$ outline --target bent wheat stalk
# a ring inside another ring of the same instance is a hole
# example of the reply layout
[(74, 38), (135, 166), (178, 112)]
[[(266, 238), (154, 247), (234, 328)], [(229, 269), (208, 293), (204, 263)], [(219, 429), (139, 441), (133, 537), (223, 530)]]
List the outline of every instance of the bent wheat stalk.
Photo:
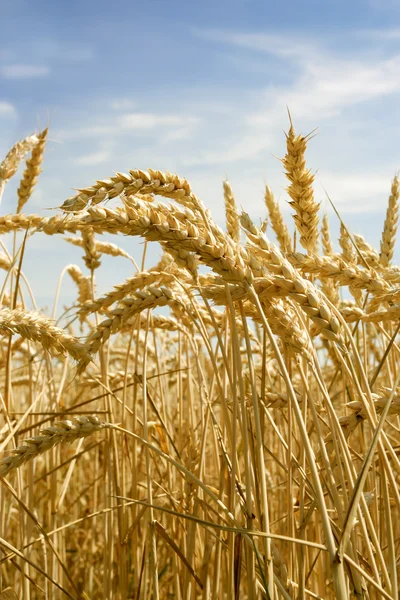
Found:
[(154, 271), (140, 272), (128, 279), (123, 283), (116, 286), (109, 292), (103, 296), (91, 301), (80, 302), (79, 314), (84, 317), (93, 312), (103, 312), (113, 304), (119, 301), (123, 301), (126, 297), (140, 289), (156, 284), (161, 285), (167, 284), (176, 279), (176, 275)]
[(100, 348), (109, 338), (112, 334), (121, 330), (132, 316), (136, 315), (145, 310), (167, 305), (174, 302), (183, 303), (170, 289), (164, 287), (158, 288), (150, 285), (147, 289), (140, 292), (136, 292), (133, 296), (124, 298), (119, 307), (112, 310), (109, 317), (101, 322), (92, 332), (89, 336), (85, 345), (85, 352), (78, 365), (78, 373), (82, 372), (89, 363), (93, 354), (97, 353)]

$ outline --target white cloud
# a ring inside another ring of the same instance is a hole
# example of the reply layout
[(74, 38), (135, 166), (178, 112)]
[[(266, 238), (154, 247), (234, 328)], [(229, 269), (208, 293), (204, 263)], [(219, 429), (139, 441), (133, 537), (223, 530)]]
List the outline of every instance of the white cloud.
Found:
[(190, 125), (195, 125), (198, 120), (192, 117), (181, 117), (177, 115), (161, 115), (153, 113), (141, 113), (129, 113), (122, 115), (118, 118), (117, 123), (121, 129), (153, 129), (157, 127), (179, 126)]
[(248, 123), (258, 127), (272, 122), (275, 117), (282, 112), (286, 104), (293, 110), (297, 119), (308, 119), (314, 121), (331, 118), (340, 115), (345, 108), (377, 98), (400, 92), (400, 57), (371, 64), (360, 62), (340, 61), (332, 58), (321, 63), (318, 59), (310, 57), (310, 61), (305, 70), (291, 88), (273, 89), (266, 89), (264, 93), (265, 108), (247, 117)]
[(17, 112), (15, 108), (11, 103), (4, 101), (0, 101), (0, 116), (4, 115), (7, 116), (14, 116), (18, 113)]
[(103, 116), (103, 119), (96, 117), (96, 124), (78, 128), (56, 130), (53, 134), (58, 140), (63, 141), (81, 139), (87, 137), (100, 137), (109, 139), (113, 139), (117, 136), (134, 131), (153, 132), (156, 128), (158, 139), (163, 143), (191, 138), (190, 137), (201, 119), (189, 116), (182, 117), (175, 115), (161, 115), (153, 113), (126, 113), (116, 117)]
[(54, 130), (52, 137), (58, 141), (61, 142), (73, 140), (78, 140), (87, 137), (98, 137), (109, 136), (115, 133), (115, 126), (111, 125), (103, 125), (99, 124), (86, 127)]
[(265, 135), (259, 135), (259, 133), (250, 133), (243, 136), (239, 136), (239, 139), (231, 144), (224, 145), (214, 150), (208, 150), (199, 154), (194, 154), (185, 158), (183, 164), (187, 166), (214, 165), (217, 164), (226, 164), (253, 159), (269, 148), (272, 149), (273, 146), (271, 136)]
[(74, 161), (75, 164), (81, 166), (94, 166), (106, 162), (110, 157), (110, 153), (106, 151), (101, 151), (96, 153), (88, 154), (77, 157)]
[(307, 59), (315, 49), (315, 45), (296, 38), (292, 33), (290, 37), (283, 34), (245, 33), (223, 30), (216, 30), (212, 29), (208, 30), (192, 29), (193, 33), (197, 36), (219, 43), (223, 43), (240, 47), (248, 50), (285, 58), (291, 57), (297, 60)]
[(183, 127), (171, 130), (166, 132), (159, 141), (164, 144), (171, 142), (179, 141), (189, 139), (193, 132), (193, 127), (187, 126), (189, 127)]
[(131, 99), (125, 98), (119, 98), (121, 99), (116, 99), (112, 101), (110, 107), (114, 110), (131, 110), (135, 108), (135, 104)]
[(368, 4), (371, 8), (376, 9), (381, 11), (384, 10), (389, 10), (387, 11), (393, 10), (397, 12), (399, 9), (399, 5), (398, 0), (369, 0)]
[(357, 174), (334, 172), (322, 172), (318, 174), (315, 188), (320, 198), (326, 198), (325, 190), (339, 211), (345, 213), (359, 212), (361, 204), (364, 211), (374, 212), (386, 208), (391, 186), (391, 175), (382, 173), (369, 173)]
[[(252, 34), (219, 30), (195, 31), (195, 33), (223, 45), (226, 51), (229, 47), (244, 48), (260, 54), (269, 54), (285, 61), (290, 79), (285, 77), (286, 82), (278, 85), (273, 71), (270, 78), (274, 83), (261, 88), (257, 96), (252, 89), (252, 95), (240, 109), (238, 122), (242, 125), (234, 138), (228, 135), (214, 146), (212, 151), (190, 156), (186, 164), (195, 165), (238, 161), (258, 158), (265, 150), (273, 147), (281, 133), (281, 124), (288, 105), (296, 122), (312, 128), (339, 116), (343, 127), (346, 113), (351, 108), (378, 98), (382, 99), (400, 94), (400, 54), (374, 52), (369, 48), (363, 53), (360, 48), (343, 58), (340, 50), (331, 50), (317, 38), (310, 43), (304, 35), (302, 39), (283, 34)], [(281, 72), (282, 66), (279, 62), (277, 67)]]
[(28, 79), (48, 76), (50, 73), (50, 68), (46, 66), (39, 65), (15, 64), (6, 65), (0, 68), (0, 72), (1, 76), (8, 79)]
[[(360, 30), (356, 32), (357, 37), (361, 38), (366, 38), (371, 40), (386, 41), (396, 40), (400, 38), (400, 28), (379, 28), (375, 29), (366, 29)], [(379, 0), (380, 2), (383, 0)]]
[[(261, 123), (270, 122), (272, 109), (281, 112), (284, 106), (296, 107), (297, 118), (311, 117), (315, 119), (336, 116), (345, 107), (396, 92), (400, 92), (400, 54), (387, 59), (373, 60), (369, 57), (364, 59), (352, 60), (339, 58), (316, 42), (310, 43), (286, 35), (256, 34), (245, 34), (230, 32), (206, 30), (203, 35), (218, 42), (233, 46), (245, 47), (254, 51), (282, 57), (297, 64), (298, 75), (290, 86), (268, 87), (264, 91), (265, 111), (249, 117), (249, 123), (259, 126)], [(400, 30), (392, 30), (392, 34), (396, 32)]]
[(84, 42), (80, 42), (75, 39), (71, 41), (64, 42), (59, 39), (51, 38), (40, 38), (35, 41), (33, 46), (32, 46), (36, 56), (43, 62), (53, 61), (62, 62), (79, 62), (92, 60), (95, 56), (92, 46)]
[[(386, 205), (392, 175), (395, 170), (397, 129), (388, 124), (400, 95), (400, 54), (397, 48), (383, 45), (378, 39), (373, 45), (367, 34), (364, 41), (354, 31), (355, 42), (343, 33), (344, 45), (333, 45), (332, 40), (298, 34), (297, 38), (279, 32), (275, 35), (220, 32), (203, 35), (222, 45), (225, 61), (231, 54), (242, 59), (244, 69), (246, 61), (264, 63), (268, 53), (268, 72), (249, 76), (249, 84), (243, 85), (239, 75), (220, 84), (212, 79), (201, 89), (201, 94), (189, 90), (181, 104), (145, 103), (146, 97), (140, 97), (140, 105), (135, 106), (129, 95), (104, 99), (102, 114), (90, 115), (87, 111), (75, 121), (75, 127), (56, 134), (60, 139), (87, 142), (74, 162), (81, 166), (121, 164), (121, 168), (152, 165), (180, 173), (194, 183), (199, 182), (206, 203), (223, 216), (223, 204), (220, 186), (225, 174), (229, 174), (245, 208), (259, 217), (265, 210), (262, 199), (264, 174), (276, 194), (286, 198), (283, 188), (287, 185), (280, 162), (272, 157), (272, 153), (284, 156), (285, 140), (281, 130), (288, 127), (286, 104), (290, 108), (297, 130), (306, 133), (317, 126), (324, 132), (323, 142), (317, 141), (310, 144), (306, 159), (313, 170), (320, 168), (315, 181), (315, 193), (317, 201), (325, 201), (324, 186), (342, 213), (383, 210)], [(371, 170), (373, 152), (378, 171)], [(377, 107), (385, 107), (377, 117)], [(388, 38), (395, 38), (395, 29)], [(390, 162), (390, 151), (395, 154)]]

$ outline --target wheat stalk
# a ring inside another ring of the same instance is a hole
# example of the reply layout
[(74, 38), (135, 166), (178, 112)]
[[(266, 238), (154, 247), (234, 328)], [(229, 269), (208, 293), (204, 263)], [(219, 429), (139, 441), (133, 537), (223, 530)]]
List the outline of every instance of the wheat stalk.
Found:
[[(290, 181), (289, 194), (305, 253), (295, 252), (276, 199), (266, 187), (265, 200), (277, 247), (266, 237), (267, 220), (258, 228), (245, 212), (240, 218), (229, 182), (224, 183), (227, 224), (224, 232), (182, 177), (153, 170), (122, 173), (79, 190), (54, 217), (18, 214), (0, 216), (0, 234), (16, 231), (50, 235), (66, 234), (68, 242), (85, 249), (84, 263), (91, 271), (87, 278), (75, 264), (64, 267), (79, 288), (73, 316), (67, 306), (64, 327), (38, 312), (4, 308), (0, 313), (1, 446), (7, 449), (14, 438), (17, 447), (0, 460), (0, 478), (46, 450), (106, 428), (124, 433), (121, 442), (113, 434), (66, 457), (59, 451), (50, 454), (48, 469), (37, 477), (32, 463), (19, 473), (16, 491), (3, 479), (0, 537), (3, 576), (19, 595), (36, 595), (43, 575), (48, 576), (48, 588), (39, 592), (50, 597), (59, 575), (48, 552), (57, 549), (70, 577), (61, 579), (67, 597), (74, 581), (84, 597), (188, 597), (305, 598), (398, 598), (398, 552), (400, 497), (400, 466), (396, 436), (400, 402), (396, 371), (399, 354), (400, 268), (387, 262), (361, 236), (351, 234), (342, 223), (341, 254), (335, 254), (326, 215), (321, 223), (322, 256), (317, 253), (318, 206), (313, 197), (313, 176), (304, 163), (308, 137), (297, 136), (291, 125), (284, 164)], [(36, 304), (26, 274), (20, 271), (20, 254), (7, 250), (2, 242), (3, 306)], [(102, 282), (99, 262), (102, 254), (129, 258), (136, 267), (133, 276), (129, 262), (125, 281), (96, 298), (94, 291)], [(120, 246), (98, 240), (101, 234), (139, 237), (146, 242), (139, 267)], [(394, 180), (383, 237), (389, 257), (397, 226), (397, 192)], [(21, 197), (37, 177), (41, 151), (37, 137)], [(41, 577), (22, 563), (31, 551), (36, 553)], [(8, 176), (23, 152), (17, 147), (10, 155)], [(153, 260), (147, 242), (158, 242), (162, 258)], [(38, 539), (32, 523), (46, 522), (46, 535)], [(75, 337), (79, 317), (85, 340)], [(21, 579), (14, 553), (18, 547), (18, 567), (28, 576)], [(87, 417), (94, 411), (111, 417)], [(89, 364), (99, 351), (99, 364)], [(156, 195), (172, 201), (156, 203)], [(358, 303), (347, 299), (350, 290)], [(238, 225), (244, 229), (243, 246)], [(121, 202), (105, 203), (120, 196)]]

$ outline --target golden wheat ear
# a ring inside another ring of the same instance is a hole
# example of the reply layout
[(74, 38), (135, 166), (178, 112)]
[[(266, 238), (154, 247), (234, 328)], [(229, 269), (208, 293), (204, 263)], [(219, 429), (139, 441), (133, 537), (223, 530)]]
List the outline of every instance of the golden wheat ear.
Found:
[(285, 169), (285, 173), (290, 183), (287, 189), (290, 199), (289, 204), (295, 211), (293, 218), (297, 229), (300, 235), (300, 244), (310, 253), (317, 252), (319, 232), (318, 233), (319, 219), (319, 204), (315, 202), (313, 188), (314, 176), (306, 166), (305, 153), (311, 134), (307, 136), (296, 135), (292, 122), (286, 138), (287, 150), (285, 157), (281, 160)]
[(400, 184), (398, 176), (395, 176), (392, 183), (388, 204), (380, 248), (380, 254), (379, 258), (380, 262), (383, 267), (388, 267), (393, 257), (397, 231), (398, 227), (399, 195), (400, 197)]
[(41, 164), (43, 160), (44, 151), (46, 143), (48, 131), (46, 127), (37, 137), (38, 141), (32, 150), (31, 157), (26, 162), (26, 168), (17, 192), (18, 198), (17, 213), (20, 213), (32, 194), (34, 188), (37, 182), (38, 177), (41, 172)]
[(3, 160), (0, 164), (0, 202), (6, 183), (13, 177), (17, 171), (19, 166), (26, 156), (38, 143), (38, 139), (36, 135), (30, 135), (14, 144)]
[(281, 250), (283, 252), (287, 253), (292, 252), (292, 240), (288, 229), (285, 223), (278, 203), (275, 199), (272, 191), (266, 184), (264, 197), (265, 199), (265, 203), (267, 207), (271, 225), (276, 237)]
[(226, 226), (228, 234), (234, 242), (239, 242), (240, 238), (240, 226), (238, 213), (235, 199), (230, 183), (224, 180), (223, 185), (225, 207), (226, 221)]
[(100, 430), (108, 426), (108, 424), (100, 421), (96, 416), (85, 417), (83, 416), (77, 416), (73, 420), (59, 421), (53, 425), (40, 430), (40, 435), (25, 439), (22, 445), (11, 451), (11, 455), (4, 458), (0, 459), (0, 478), (5, 476), (25, 463), (33, 459), (57, 445), (65, 443), (71, 443), (80, 438), (87, 437)]

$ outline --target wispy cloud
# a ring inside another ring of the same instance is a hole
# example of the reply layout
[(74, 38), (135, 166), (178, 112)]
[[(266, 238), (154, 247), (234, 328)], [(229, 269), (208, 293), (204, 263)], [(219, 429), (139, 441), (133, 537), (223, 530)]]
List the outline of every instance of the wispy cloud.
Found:
[[(265, 120), (270, 119), (269, 111), (276, 106), (280, 108), (285, 105), (301, 107), (299, 117), (311, 115), (315, 118), (337, 116), (342, 108), (361, 102), (400, 91), (400, 79), (399, 75), (400, 55), (396, 54), (389, 58), (373, 59), (369, 56), (357, 59), (340, 58), (340, 54), (326, 48), (318, 40), (310, 43), (282, 34), (278, 35), (262, 34), (246, 34), (218, 31), (205, 31), (204, 36), (227, 45), (244, 47), (251, 50), (285, 58), (298, 64), (297, 76), (290, 85), (266, 87), (265, 92), (266, 113)], [(259, 126), (261, 119), (257, 116), (249, 121)], [(392, 30), (393, 36), (397, 31), (400, 36), (400, 30)]]
[(356, 36), (361, 39), (365, 39), (381, 41), (389, 41), (396, 40), (400, 38), (400, 28), (393, 27), (395, 28), (385, 28), (363, 29), (355, 32)]
[(48, 66), (40, 65), (16, 64), (9, 64), (11, 65), (6, 65), (0, 68), (0, 74), (3, 78), (10, 79), (30, 79), (34, 78), (47, 77), (50, 73), (50, 69)]
[(89, 138), (96, 138), (106, 136), (110, 136), (116, 132), (115, 126), (112, 123), (108, 125), (98, 122), (95, 124), (85, 127), (84, 127), (54, 130), (53, 135), (59, 142)]
[(165, 133), (160, 140), (161, 143), (166, 144), (172, 142), (190, 139), (193, 133), (193, 126), (187, 126), (185, 127), (179, 127), (175, 129), (170, 130)]
[(111, 139), (115, 140), (116, 136), (121, 136), (134, 133), (150, 135), (154, 136), (156, 133), (158, 139), (161, 143), (172, 142), (190, 138), (200, 122), (200, 118), (192, 116), (182, 116), (170, 114), (165, 114), (134, 112), (123, 113), (118, 116), (114, 114), (103, 115), (103, 117), (96, 116), (96, 122), (87, 126), (55, 131), (54, 134), (58, 140), (63, 141), (88, 138), (96, 138)]
[(386, 10), (390, 11), (394, 11), (398, 12), (400, 8), (398, 0), (369, 0), (368, 3), (369, 4), (371, 8), (376, 9), (382, 11)]
[(248, 123), (257, 126), (264, 124), (271, 123), (271, 118), (286, 105), (294, 109), (298, 118), (316, 120), (328, 119), (340, 115), (345, 108), (377, 98), (400, 92), (400, 79), (399, 75), (400, 57), (373, 63), (359, 61), (349, 62), (338, 60), (332, 57), (329, 61), (320, 62), (316, 56), (310, 56), (309, 63), (292, 87), (279, 89), (266, 89), (264, 93), (265, 107), (255, 114), (248, 116)]
[(110, 159), (110, 153), (106, 151), (99, 151), (99, 152), (83, 155), (78, 157), (74, 160), (74, 164), (81, 166), (93, 166), (104, 163)]
[(121, 115), (118, 119), (117, 123), (121, 129), (145, 129), (143, 130), (153, 129), (159, 127), (179, 127), (188, 125), (193, 126), (198, 123), (198, 118), (181, 116), (176, 115), (147, 113), (138, 113), (129, 113)]
[(5, 101), (0, 101), (0, 116), (16, 116), (17, 112), (15, 107), (10, 103)]
[(120, 98), (118, 99), (114, 99), (110, 104), (111, 108), (114, 110), (118, 111), (131, 110), (135, 108), (135, 102), (128, 98)]
[[(227, 137), (213, 147), (213, 151), (193, 154), (187, 159), (189, 165), (196, 165), (227, 162), (238, 162), (249, 159), (253, 160), (275, 144), (281, 133), (282, 116), (289, 107), (296, 121), (312, 127), (339, 117), (344, 121), (346, 113), (354, 107), (371, 101), (400, 95), (400, 53), (373, 53), (369, 47), (363, 51), (361, 47), (349, 57), (317, 37), (310, 43), (304, 35), (302, 38), (283, 33), (277, 34), (246, 33), (218, 30), (195, 30), (195, 34), (222, 46), (227, 54), (230, 49), (245, 49), (261, 56), (267, 54), (279, 60), (270, 67), (272, 83), (260, 86), (257, 94), (247, 98), (247, 104), (239, 108), (241, 127), (234, 139)], [(274, 77), (274, 64), (282, 71), (282, 60), (287, 65), (286, 73), (290, 75), (280, 81)], [(249, 63), (253, 60), (251, 56), (246, 56)]]
[(75, 62), (90, 61), (95, 58), (94, 50), (91, 44), (83, 42), (79, 39), (75, 39), (70, 41), (64, 41), (50, 37), (46, 37), (35, 40), (33, 45), (34, 55), (40, 60), (47, 63), (48, 61), (67, 62)]
[(249, 50), (286, 58), (290, 57), (299, 60), (307, 59), (315, 49), (315, 44), (310, 43), (302, 39), (297, 39), (292, 33), (289, 40), (287, 36), (281, 33), (277, 34), (265, 33), (244, 33), (236, 31), (232, 31), (216, 29), (192, 29), (193, 34), (198, 37), (221, 44), (225, 44), (234, 45)]
[(386, 174), (377, 172), (359, 174), (340, 172), (322, 172), (318, 174), (315, 187), (321, 198), (324, 198), (326, 192), (339, 210), (348, 213), (360, 211), (360, 203), (362, 202), (363, 210), (373, 212), (380, 208), (386, 202), (390, 192), (391, 178), (392, 174), (389, 170)]

